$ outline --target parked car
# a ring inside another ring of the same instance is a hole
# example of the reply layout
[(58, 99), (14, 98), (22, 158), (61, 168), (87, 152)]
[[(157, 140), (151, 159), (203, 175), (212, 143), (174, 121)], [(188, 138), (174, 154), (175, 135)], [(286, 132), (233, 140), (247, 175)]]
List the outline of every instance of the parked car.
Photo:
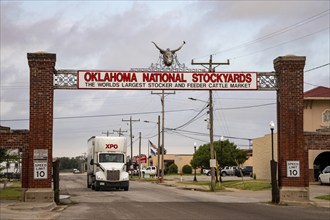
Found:
[(235, 172), (235, 175), (239, 177), (241, 177), (242, 173), (244, 177), (245, 176), (248, 176), (253, 177), (253, 167), (251, 166), (246, 166), (242, 168), (237, 168)]
[(330, 184), (330, 166), (327, 166), (327, 167), (323, 169), (323, 170), (319, 176), (318, 179), (321, 185), (324, 184)]
[[(219, 173), (220, 175), (226, 177), (224, 176), (228, 176), (231, 175), (229, 176), (235, 175), (235, 170), (238, 168), (235, 166), (226, 166), (223, 168), (221, 168)], [(207, 169), (206, 174), (208, 176), (212, 175), (211, 174), (211, 169)]]
[(155, 166), (146, 166), (148, 167), (143, 167), (141, 170), (141, 175), (144, 176), (146, 174), (152, 176), (157, 175), (157, 167)]
[(235, 174), (237, 167), (235, 166), (226, 166), (222, 168), (221, 171), (221, 176), (225, 176), (230, 175), (230, 176), (235, 175)]
[(206, 168), (204, 169), (203, 170), (203, 174), (209, 175), (208, 174), (210, 171), (210, 169)]
[(79, 170), (74, 168), (73, 171), (74, 174), (80, 173), (80, 171)]

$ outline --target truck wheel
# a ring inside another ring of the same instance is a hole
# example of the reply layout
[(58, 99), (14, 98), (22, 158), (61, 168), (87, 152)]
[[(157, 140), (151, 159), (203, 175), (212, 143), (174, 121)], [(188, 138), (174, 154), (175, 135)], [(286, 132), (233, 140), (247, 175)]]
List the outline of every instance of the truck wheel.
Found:
[(91, 188), (91, 184), (89, 184), (89, 175), (87, 175), (87, 188)]
[(124, 191), (128, 191), (129, 189), (128, 185), (127, 187), (124, 187)]
[(96, 181), (94, 183), (94, 187), (95, 191), (100, 191), (100, 186), (97, 186)]
[(225, 172), (223, 172), (222, 175), (224, 177), (228, 174)]

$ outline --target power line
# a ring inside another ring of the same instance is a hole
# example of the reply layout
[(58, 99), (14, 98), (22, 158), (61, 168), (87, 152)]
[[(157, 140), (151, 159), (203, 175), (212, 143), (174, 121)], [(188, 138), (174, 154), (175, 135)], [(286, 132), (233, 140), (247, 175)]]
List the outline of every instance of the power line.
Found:
[(321, 68), (325, 67), (326, 66), (330, 65), (330, 63), (326, 63), (328, 64), (325, 64), (312, 68), (303, 72), (306, 72), (304, 73), (308, 72)]
[(230, 59), (230, 60), (237, 59), (248, 56), (258, 53), (263, 52), (267, 50), (269, 50), (283, 45), (286, 44), (299, 40), (301, 40), (302, 39), (313, 35), (324, 31), (329, 29), (329, 27), (326, 27), (326, 28), (319, 30), (310, 34), (305, 35), (301, 37), (296, 38), (292, 40), (280, 43), (271, 47), (266, 48), (261, 50), (255, 51), (254, 52), (239, 56), (231, 58)]
[(263, 104), (256, 105), (246, 106), (237, 107), (223, 108), (215, 108), (215, 110), (230, 110), (243, 109), (250, 108), (261, 107), (265, 106), (274, 105), (277, 103), (267, 103)]
[[(283, 28), (271, 33), (265, 35), (256, 39), (234, 46), (230, 48), (219, 51), (214, 52), (213, 55), (234, 50), (262, 41), (287, 32), (294, 29), (298, 27), (309, 23), (315, 20), (325, 16), (329, 14), (329, 9), (326, 10), (321, 12), (306, 19), (300, 21), (296, 23)], [(202, 55), (204, 56), (196, 57), (194, 58), (202, 58), (207, 56), (209, 55)]]
[[(158, 114), (161, 112), (159, 111), (151, 111), (149, 112), (145, 112), (125, 113), (111, 114), (103, 115), (99, 115), (79, 116), (70, 116), (56, 117), (52, 118), (55, 120), (72, 119), (91, 118), (111, 117), (121, 116), (134, 115), (141, 115), (154, 114)], [(277, 103), (265, 103), (267, 104), (253, 105), (249, 106), (245, 106), (226, 108), (217, 108), (213, 110), (229, 110), (240, 109), (249, 108), (260, 107), (264, 106), (273, 105)], [(192, 111), (196, 111), (196, 109), (181, 109), (177, 110), (168, 110), (164, 112), (170, 113), (179, 112)], [(1, 122), (18, 121), (27, 121), (30, 119), (7, 119), (3, 120), (0, 120)]]
[(193, 137), (179, 133), (178, 131), (172, 130), (172, 132), (176, 134), (190, 139), (203, 142), (208, 142), (206, 140), (202, 140), (195, 137)]
[(311, 84), (311, 83), (304, 82), (304, 84), (311, 85), (312, 86), (319, 87), (320, 85)]
[(127, 130), (123, 131), (120, 127), (119, 130), (113, 130), (113, 133), (116, 133), (114, 132), (118, 133), (118, 135), (119, 137), (124, 135), (122, 134), (127, 132)]
[[(131, 162), (133, 159), (133, 131), (132, 126), (133, 122), (140, 122), (140, 119), (132, 119), (132, 117), (131, 115), (129, 120), (122, 119), (123, 122), (130, 122), (130, 135), (131, 145), (130, 143), (131, 147)], [(119, 135), (120, 137), (120, 134)]]
[[(304, 25), (313, 21), (329, 14), (329, 10), (329, 9), (327, 10), (322, 12), (318, 14), (306, 19), (284, 28), (266, 35), (262, 37), (256, 39), (242, 44), (229, 49), (217, 52), (216, 54), (221, 53), (225, 52), (223, 51), (228, 51), (239, 48), (262, 41), (284, 33), (294, 29), (302, 25)], [(326, 13), (327, 11), (328, 13)]]
[[(206, 106), (199, 111), (193, 118), (181, 125), (175, 128), (172, 129), (175, 130), (186, 126), (190, 124), (194, 121), (198, 119), (199, 118), (201, 117), (198, 117), (202, 112), (203, 111), (208, 107), (208, 105)], [(202, 116), (205, 115), (204, 113)]]
[[(185, 130), (178, 129), (178, 130), (173, 131), (174, 132), (179, 132), (188, 133), (190, 134), (203, 136), (207, 136), (210, 134), (200, 132)], [(224, 138), (231, 139), (246, 140), (252, 140), (252, 138), (240, 137), (230, 136), (218, 135), (214, 134), (215, 137), (219, 137), (223, 136)], [(169, 130), (169, 131), (173, 132), (171, 131), (173, 130)]]
[(108, 137), (110, 134), (114, 134), (114, 133), (109, 131), (108, 129), (107, 132), (102, 132), (102, 134), (106, 134)]
[[(125, 113), (112, 114), (100, 115), (96, 115), (78, 116), (68, 116), (58, 117), (54, 117), (55, 120), (70, 119), (75, 119), (88, 118), (92, 118), (111, 117), (121, 116), (136, 115), (141, 115), (154, 114), (158, 114), (161, 112), (159, 111), (151, 111), (149, 112), (143, 112)], [(170, 110), (164, 111), (170, 113), (175, 112), (195, 111), (197, 110), (193, 109), (182, 109), (180, 110)], [(8, 119), (4, 120), (0, 120), (3, 122), (10, 121), (27, 121), (30, 119)]]

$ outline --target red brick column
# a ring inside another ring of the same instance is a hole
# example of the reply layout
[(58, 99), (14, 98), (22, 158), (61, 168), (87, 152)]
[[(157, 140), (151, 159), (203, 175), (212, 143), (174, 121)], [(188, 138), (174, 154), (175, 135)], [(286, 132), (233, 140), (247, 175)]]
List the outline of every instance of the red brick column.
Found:
[[(306, 57), (296, 56), (282, 56), (284, 57), (279, 57), (274, 60), (274, 66), (276, 73), (278, 86), (277, 97), (277, 115), (278, 137), (278, 181), (280, 189), (280, 201), (299, 201), (308, 200), (308, 187), (309, 183), (308, 170), (308, 150), (304, 144), (303, 119), (303, 78), (305, 62)], [(300, 177), (287, 177), (287, 161), (299, 161), (300, 167)]]
[[(28, 62), (30, 69), (30, 128), (29, 153), (28, 170), (29, 168), (28, 177), (28, 188), (51, 188), (52, 176), (52, 148), (53, 140), (52, 142), (53, 132), (53, 78), (55, 71), (56, 54), (44, 53), (28, 53), (27, 56)], [(43, 149), (48, 150), (47, 173), (48, 171), (47, 179), (34, 179), (34, 149)]]

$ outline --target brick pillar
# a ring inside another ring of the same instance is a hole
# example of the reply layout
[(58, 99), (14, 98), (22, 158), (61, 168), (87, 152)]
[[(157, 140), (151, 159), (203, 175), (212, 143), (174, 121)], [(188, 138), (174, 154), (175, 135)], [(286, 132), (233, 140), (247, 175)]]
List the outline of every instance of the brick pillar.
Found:
[[(55, 71), (56, 54), (44, 53), (36, 53), (28, 53), (27, 56), (30, 69), (30, 130), (29, 157), (30, 159), (28, 163), (29, 170), (28, 177), (28, 188), (52, 188), (52, 159), (53, 115), (53, 78)], [(34, 154), (35, 150), (47, 150), (47, 179), (38, 179), (34, 178), (34, 165), (35, 159)], [(32, 201), (38, 197), (32, 189), (33, 193), (28, 199), (26, 195), (25, 200)], [(46, 190), (40, 190), (44, 192)], [(46, 196), (40, 196), (44, 198)]]
[[(277, 98), (277, 115), (278, 137), (278, 181), (280, 189), (280, 203), (301, 202), (308, 202), (309, 198), (308, 185), (309, 187), (308, 174), (308, 150), (304, 145), (303, 120), (303, 78), (305, 62), (306, 57), (290, 55), (276, 58), (274, 61), (274, 66), (276, 73), (278, 85)], [(288, 177), (287, 170), (287, 161), (298, 161), (300, 167), (299, 171), (300, 173), (299, 177)]]

